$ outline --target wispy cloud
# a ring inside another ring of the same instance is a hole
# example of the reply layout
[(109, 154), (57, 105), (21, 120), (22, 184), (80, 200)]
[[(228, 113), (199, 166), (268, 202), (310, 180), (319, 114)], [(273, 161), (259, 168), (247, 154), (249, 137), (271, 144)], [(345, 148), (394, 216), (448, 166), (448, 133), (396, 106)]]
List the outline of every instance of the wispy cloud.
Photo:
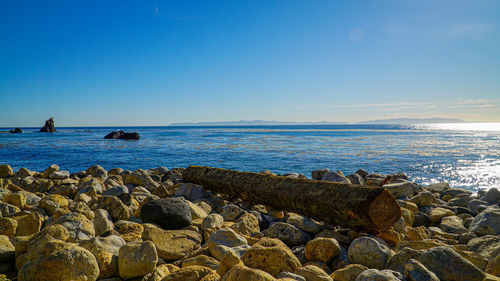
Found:
[(499, 25), (495, 23), (471, 22), (465, 22), (463, 23), (458, 23), (448, 27), (444, 31), (445, 36), (449, 39), (456, 40), (471, 40), (475, 41), (489, 38), (492, 33), (498, 29)]

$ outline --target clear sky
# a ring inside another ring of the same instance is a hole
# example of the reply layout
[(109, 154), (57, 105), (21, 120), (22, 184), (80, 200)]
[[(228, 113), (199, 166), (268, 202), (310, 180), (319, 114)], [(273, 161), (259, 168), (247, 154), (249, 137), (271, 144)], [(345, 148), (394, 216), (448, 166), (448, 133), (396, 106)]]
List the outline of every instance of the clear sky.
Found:
[(500, 122), (500, 1), (463, 0), (325, 1), (147, 1), (42, 1), (2, 0), (0, 7), (0, 126), (41, 126), (46, 118), (54, 117), (58, 126), (107, 125), (167, 125), (173, 122), (220, 121), (228, 120), (337, 121), (355, 122), (373, 119), (410, 117), (460, 118), (467, 121)]

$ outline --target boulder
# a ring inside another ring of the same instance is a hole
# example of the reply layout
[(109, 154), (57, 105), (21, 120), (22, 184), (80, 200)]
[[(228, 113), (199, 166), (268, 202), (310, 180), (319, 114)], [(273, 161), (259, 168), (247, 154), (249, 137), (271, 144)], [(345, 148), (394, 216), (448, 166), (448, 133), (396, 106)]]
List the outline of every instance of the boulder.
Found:
[(423, 186), (423, 188), (432, 192), (435, 192), (440, 193), (448, 189), (450, 189), (450, 187), (448, 183), (434, 183), (436, 184), (426, 185), (428, 186)]
[(367, 267), (359, 264), (349, 264), (343, 268), (336, 270), (329, 276), (332, 277), (334, 281), (355, 281), (359, 275), (363, 272), (368, 269)]
[(297, 270), (296, 274), (303, 277), (308, 281), (333, 281), (333, 279), (322, 269), (316, 266), (312, 265), (307, 265)]
[(340, 248), (339, 244), (336, 239), (330, 238), (323, 238), (319, 237), (314, 239), (307, 242), (305, 249), (305, 254), (308, 261), (317, 261), (325, 263), (329, 263), (340, 254)]
[(439, 228), (445, 232), (455, 234), (462, 234), (467, 232), (467, 229), (463, 226), (463, 222), (461, 218), (457, 216), (449, 216), (442, 218)]
[(69, 242), (76, 242), (80, 240), (89, 240), (95, 236), (95, 232), (93, 223), (83, 214), (77, 213), (72, 212), (65, 215), (54, 221), (51, 225), (61, 225), (67, 229), (70, 235)]
[(405, 265), (404, 270), (404, 275), (406, 279), (406, 280), (411, 281), (441, 281), (440, 280), (433, 272), (429, 270), (423, 265), (421, 263), (414, 259), (410, 259)]
[(139, 140), (140, 138), (140, 137), (139, 133), (135, 132), (131, 132), (127, 133), (123, 131), (119, 130), (120, 131), (108, 133), (104, 138), (105, 139), (114, 139), (133, 140)]
[(448, 209), (447, 209), (439, 207), (432, 209), (430, 213), (429, 219), (431, 223), (439, 223), (443, 217), (456, 215), (454, 213), (454, 212)]
[(232, 229), (239, 233), (243, 235), (251, 236), (252, 234), (260, 232), (259, 222), (257, 218), (257, 217), (250, 213), (246, 212), (245, 213), (241, 215), (231, 227), (231, 229)]
[(298, 214), (292, 213), (290, 213), (286, 221), (286, 223), (290, 224), (304, 231), (312, 234), (316, 234), (322, 230), (322, 225), (309, 218), (303, 216)]
[(40, 132), (56, 132), (55, 126), (53, 118), (49, 118), (51, 119), (45, 121), (45, 125), (40, 129)]
[(126, 243), (121, 237), (112, 235), (105, 237), (99, 237), (93, 238), (89, 240), (80, 241), (79, 246), (88, 250), (94, 255), (98, 264), (100, 272), (99, 278), (105, 278), (110, 277), (118, 273), (118, 253), (120, 248), (126, 244)]
[(469, 230), (479, 236), (488, 235), (500, 235), (500, 208), (490, 207), (480, 213), (475, 217), (470, 225)]
[(99, 178), (103, 180), (103, 181), (107, 179), (108, 175), (107, 171), (101, 166), (99, 165), (94, 165), (86, 169), (86, 174), (89, 175), (93, 176), (95, 178)]
[(490, 188), (482, 197), (481, 195), (481, 200), (485, 201), (492, 204), (500, 201), (500, 191), (496, 188)]
[(11, 128), (10, 133), (23, 133), (22, 129), (20, 128), (14, 128), (16, 129), (12, 129)]
[(113, 220), (127, 220), (129, 219), (131, 215), (131, 211), (118, 197), (112, 196), (101, 196), (97, 201), (97, 208), (106, 210), (110, 215)]
[(178, 260), (183, 258), (194, 251), (200, 248), (202, 239), (200, 234), (196, 231), (190, 230), (164, 230), (150, 224), (143, 224), (144, 230), (142, 233), (142, 239), (145, 241), (151, 241), (156, 247), (159, 257), (165, 260), (170, 261)]
[(398, 275), (394, 272), (390, 270), (380, 270), (382, 271), (375, 269), (368, 269), (360, 274), (356, 280), (357, 281), (398, 281), (403, 280), (398, 278)]
[(207, 196), (206, 192), (201, 185), (199, 185), (191, 183), (182, 183), (176, 191), (175, 194), (177, 196), (182, 196), (186, 199), (190, 201), (194, 201), (199, 200)]
[(326, 174), (331, 171), (328, 169), (320, 169), (312, 171), (311, 175), (312, 179), (319, 180), (321, 180), (325, 174)]
[(160, 226), (164, 229), (180, 229), (191, 225), (192, 221), (191, 210), (186, 202), (181, 198), (163, 198), (150, 201), (143, 205), (140, 210), (140, 216), (143, 221), (146, 222), (154, 223)]
[(4, 178), (11, 177), (15, 174), (10, 166), (11, 165), (0, 165), (0, 178)]
[(387, 267), (387, 269), (393, 270), (402, 273), (404, 273), (405, 268), (405, 264), (408, 263), (409, 260), (413, 259), (417, 259), (422, 255), (424, 251), (422, 250), (417, 250), (407, 247), (405, 247), (396, 253), (391, 259)]
[(162, 281), (218, 281), (220, 278), (216, 272), (209, 268), (202, 266), (187, 266), (189, 267), (184, 267), (177, 270), (166, 276)]
[(290, 224), (281, 222), (272, 224), (272, 225), (262, 233), (267, 237), (279, 239), (289, 246), (293, 247), (294, 246), (302, 245), (306, 243), (311, 239), (311, 236), (305, 232)]
[(269, 274), (261, 270), (257, 269), (253, 269), (248, 267), (244, 265), (236, 265), (229, 270), (222, 278), (221, 281), (275, 281), (275, 278)]
[(198, 255), (193, 257), (184, 259), (181, 264), (184, 269), (184, 267), (193, 266), (202, 266), (207, 267), (213, 270), (217, 271), (220, 265), (220, 262), (214, 258), (206, 255)]
[(249, 267), (262, 270), (276, 277), (282, 271), (294, 272), (301, 267), (301, 263), (288, 247), (284, 243), (277, 239), (263, 237), (242, 255), (241, 260)]
[(90, 251), (71, 243), (67, 243), (60, 241), (53, 241), (46, 244), (44, 250), (33, 259), (24, 264), (19, 270), (18, 277), (18, 281), (51, 281), (55, 280), (66, 281), (81, 280), (96, 281), (99, 275), (99, 267), (95, 257)]
[(390, 259), (393, 255), (393, 252), (386, 246), (380, 243), (376, 240), (372, 238), (366, 237), (362, 237), (354, 240), (350, 245), (348, 249), (348, 257), (351, 263), (361, 264), (370, 268), (380, 269), (384, 269)]
[(13, 261), (15, 257), (15, 248), (13, 244), (10, 241), (8, 237), (4, 235), (0, 235), (0, 263), (7, 263)]
[(414, 203), (419, 207), (427, 207), (432, 206), (433, 203), (436, 202), (436, 199), (432, 193), (427, 191), (423, 191), (410, 198), (410, 202)]
[(440, 246), (439, 247), (435, 247), (428, 250), (423, 253), (418, 260), (422, 264), (431, 271), (436, 274), (441, 281), (459, 281), (463, 280), (476, 281), (480, 281), (484, 279), (486, 275), (482, 271), (451, 248)]
[(410, 198), (411, 197), (416, 193), (418, 189), (418, 185), (412, 182), (408, 181), (402, 181), (404, 182), (393, 183), (387, 184), (382, 187), (386, 189), (396, 198), (399, 198), (406, 197)]
[(103, 209), (99, 209), (95, 211), (94, 212), (95, 216), (93, 220), (93, 223), (96, 237), (97, 236), (99, 236), (103, 234), (108, 231), (110, 231), (114, 229), (114, 225), (112, 219), (111, 221), (111, 217), (107, 211)]
[(336, 172), (329, 172), (323, 175), (323, 176), (321, 179), (321, 180), (326, 181), (333, 182), (350, 184), (351, 182), (348, 178), (344, 176), (342, 172), (338, 171)]
[(144, 241), (138, 242), (131, 242), (123, 246), (119, 249), (118, 256), (118, 262), (119, 274), (121, 278), (126, 279), (146, 275), (154, 270), (158, 261), (158, 255), (154, 244), (150, 241)]

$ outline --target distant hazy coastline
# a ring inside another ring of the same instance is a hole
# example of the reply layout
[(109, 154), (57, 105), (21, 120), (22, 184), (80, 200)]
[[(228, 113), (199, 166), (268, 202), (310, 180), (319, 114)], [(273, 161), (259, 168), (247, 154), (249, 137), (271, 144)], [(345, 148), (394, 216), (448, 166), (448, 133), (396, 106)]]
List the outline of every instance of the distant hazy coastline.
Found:
[[(346, 122), (331, 122), (327, 121), (309, 122), (298, 122), (276, 121), (252, 120), (241, 120), (237, 121), (231, 121), (209, 122), (195, 122), (173, 123), (168, 126), (250, 126), (273, 125), (336, 125), (351, 124)], [(353, 124), (395, 124), (399, 125), (422, 124), (449, 123), (465, 123), (465, 121), (459, 119), (445, 118), (430, 118), (426, 119), (410, 118), (399, 118), (395, 119), (388, 119), (372, 120), (355, 123)]]

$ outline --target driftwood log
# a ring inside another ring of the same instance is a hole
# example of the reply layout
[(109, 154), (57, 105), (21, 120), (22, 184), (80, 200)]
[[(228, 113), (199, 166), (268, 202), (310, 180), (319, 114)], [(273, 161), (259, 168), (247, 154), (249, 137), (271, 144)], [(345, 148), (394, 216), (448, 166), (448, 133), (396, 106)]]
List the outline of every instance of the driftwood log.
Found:
[(206, 188), (217, 192), (239, 197), (255, 204), (263, 204), (279, 210), (290, 211), (328, 223), (343, 226), (376, 234), (389, 229), (401, 216), (401, 210), (394, 197), (386, 190), (379, 187), (363, 186), (305, 179), (290, 178), (286, 177), (200, 166), (190, 166), (183, 171), (184, 181), (203, 185)]

